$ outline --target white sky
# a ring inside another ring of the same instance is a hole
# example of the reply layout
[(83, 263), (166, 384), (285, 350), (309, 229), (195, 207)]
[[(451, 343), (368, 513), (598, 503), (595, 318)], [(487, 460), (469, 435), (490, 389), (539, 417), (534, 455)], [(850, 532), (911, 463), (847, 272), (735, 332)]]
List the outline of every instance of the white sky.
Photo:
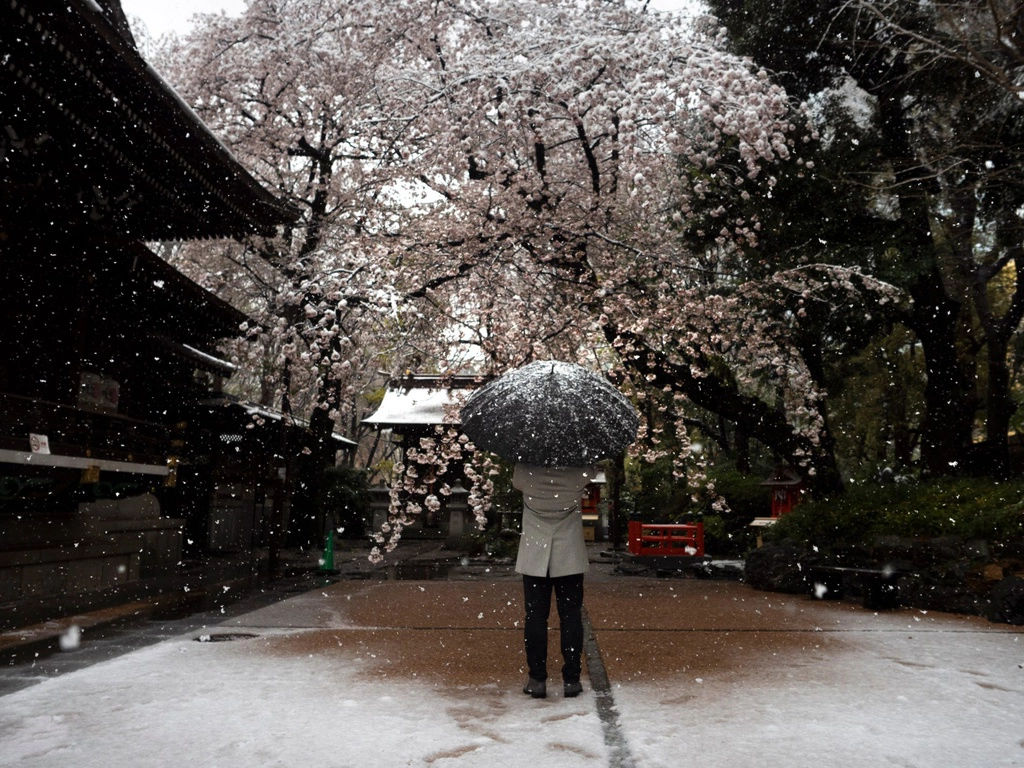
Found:
[[(121, 0), (122, 8), (129, 17), (136, 17), (144, 23), (153, 39), (169, 32), (183, 33), (189, 29), (191, 17), (197, 13), (216, 13), (222, 10), (229, 15), (237, 15), (247, 6), (245, 0)], [(693, 5), (694, 0), (652, 0), (652, 7), (661, 10), (673, 10)]]
[(121, 0), (122, 9), (130, 17), (137, 17), (145, 24), (151, 36), (155, 38), (168, 32), (186, 32), (190, 27), (190, 18), (197, 13), (216, 13), (222, 10), (231, 15), (239, 14), (246, 6), (245, 0)]

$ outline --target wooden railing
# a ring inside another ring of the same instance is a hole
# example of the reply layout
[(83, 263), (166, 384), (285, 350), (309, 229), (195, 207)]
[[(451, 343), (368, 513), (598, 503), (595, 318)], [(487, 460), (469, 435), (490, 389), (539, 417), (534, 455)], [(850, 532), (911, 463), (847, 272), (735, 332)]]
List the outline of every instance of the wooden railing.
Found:
[(629, 539), (628, 549), (631, 554), (641, 556), (683, 556), (702, 557), (704, 553), (704, 529), (702, 523), (688, 524), (655, 524), (632, 520), (628, 524)]

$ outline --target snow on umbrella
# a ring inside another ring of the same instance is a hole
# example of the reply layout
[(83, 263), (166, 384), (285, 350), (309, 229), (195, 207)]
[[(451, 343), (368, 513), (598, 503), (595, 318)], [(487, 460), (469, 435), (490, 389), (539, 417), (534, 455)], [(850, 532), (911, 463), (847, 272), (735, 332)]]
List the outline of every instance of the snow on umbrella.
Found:
[(588, 466), (602, 459), (617, 455), (635, 440), (640, 420), (633, 405), (609, 381), (581, 366), (557, 361), (538, 361), (512, 371), (488, 383), (473, 394), (461, 410), (462, 429), (478, 448), (490, 451), (506, 459), (527, 464), (551, 466)]

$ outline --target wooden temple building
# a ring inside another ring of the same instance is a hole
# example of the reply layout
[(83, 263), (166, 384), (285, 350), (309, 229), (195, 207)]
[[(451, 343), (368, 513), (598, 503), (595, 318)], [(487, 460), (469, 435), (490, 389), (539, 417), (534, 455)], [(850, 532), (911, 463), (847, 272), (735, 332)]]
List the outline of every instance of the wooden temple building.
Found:
[(281, 510), (288, 451), (300, 451), (300, 441), (264, 419), (263, 433), (246, 431), (253, 414), (221, 396), (221, 384), (234, 367), (217, 355), (218, 340), (235, 335), (245, 316), (160, 260), (144, 243), (269, 235), (298, 216), (255, 180), (138, 53), (117, 0), (6, 0), (0, 7), (0, 593), (0, 612), (6, 625), (91, 607), (169, 577), (187, 552), (245, 550), (265, 543), (270, 510)]

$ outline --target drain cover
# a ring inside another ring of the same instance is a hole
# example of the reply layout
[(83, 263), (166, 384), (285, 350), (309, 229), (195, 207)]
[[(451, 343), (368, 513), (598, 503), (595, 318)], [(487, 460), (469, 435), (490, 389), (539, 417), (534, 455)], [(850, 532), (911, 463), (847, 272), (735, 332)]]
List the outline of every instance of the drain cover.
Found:
[(216, 634), (202, 634), (193, 639), (198, 642), (226, 642), (238, 640), (250, 639), (258, 637), (258, 635), (249, 633), (220, 633)]

